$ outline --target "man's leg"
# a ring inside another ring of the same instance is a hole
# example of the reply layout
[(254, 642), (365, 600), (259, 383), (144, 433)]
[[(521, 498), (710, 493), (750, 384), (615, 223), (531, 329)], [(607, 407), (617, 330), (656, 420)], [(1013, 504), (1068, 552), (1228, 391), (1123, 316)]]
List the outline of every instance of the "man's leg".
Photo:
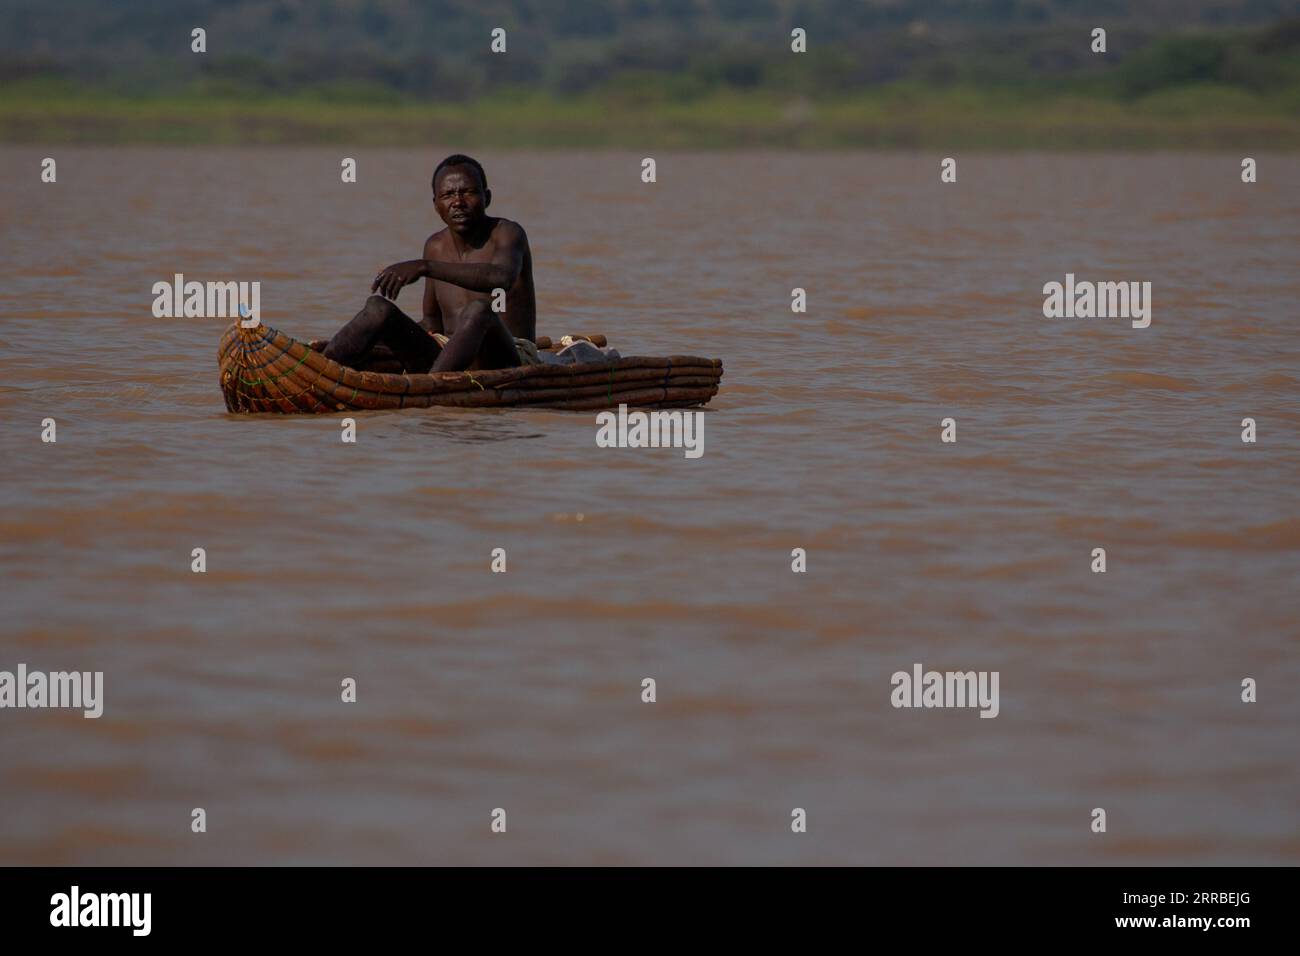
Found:
[(380, 342), (389, 348), (408, 372), (428, 372), (439, 353), (438, 345), (425, 329), (405, 314), (391, 301), (381, 296), (371, 295), (359, 313), (336, 333), (325, 348), (324, 356), (349, 367), (355, 367), (365, 359)]
[(459, 371), (467, 369), (477, 360), (481, 369), (517, 367), (520, 363), (513, 335), (498, 315), (482, 300), (473, 300), (457, 314), (453, 333), (433, 364), (433, 371)]

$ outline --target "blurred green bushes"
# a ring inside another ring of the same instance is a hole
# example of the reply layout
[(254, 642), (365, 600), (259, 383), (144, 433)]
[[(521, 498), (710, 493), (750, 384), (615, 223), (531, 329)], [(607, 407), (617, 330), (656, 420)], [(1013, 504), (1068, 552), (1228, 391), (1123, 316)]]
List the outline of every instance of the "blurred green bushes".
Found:
[[(688, 0), (670, 21), (636, 18), (636, 0), (616, 5), (617, 15), (581, 17), (582, 2), (556, 8), (570, 25), (564, 34), (527, 2), (511, 8), (518, 26), (505, 56), (489, 53), (486, 35), (476, 44), (431, 43), (419, 51), (397, 44), (391, 52), (362, 41), (340, 53), (301, 44), (271, 56), (254, 48), (230, 53), (219, 35), (210, 36), (208, 54), (142, 55), (136, 47), (94, 48), (75, 58), (38, 50), (0, 58), (0, 139), (19, 140), (340, 141), (363, 136), (392, 144), (427, 140), (433, 129), (453, 132), (461, 141), (523, 145), (920, 145), (943, 142), (977, 145), (1233, 145), (1241, 135), (1266, 136), (1266, 145), (1293, 146), (1300, 140), (1300, 20), (1173, 31), (1141, 20), (1108, 29), (1108, 53), (1091, 53), (1088, 20), (1063, 23), (1046, 15), (1052, 5), (1025, 0), (981, 1), (986, 16), (1002, 11), (1014, 26), (888, 18), (887, 5), (843, 14), (840, 31), (809, 32), (809, 54), (790, 53), (788, 29), (765, 22), (790, 5), (735, 0), (735, 22), (700, 20), (702, 7)], [(376, 33), (402, 29), (401, 4), (370, 1), (356, 8)], [(713, 14), (732, 9), (721, 0), (708, 8)], [(466, 27), (448, 26), (448, 36), (460, 36)], [(336, 3), (319, 8), (340, 16)]]

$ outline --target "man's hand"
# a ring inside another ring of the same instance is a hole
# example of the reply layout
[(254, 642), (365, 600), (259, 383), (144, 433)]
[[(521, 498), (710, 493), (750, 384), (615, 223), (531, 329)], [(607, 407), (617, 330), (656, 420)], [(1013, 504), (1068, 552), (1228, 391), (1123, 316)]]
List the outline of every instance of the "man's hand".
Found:
[(373, 282), (371, 291), (379, 293), (395, 301), (401, 288), (425, 276), (426, 260), (418, 259), (396, 263), (380, 271)]

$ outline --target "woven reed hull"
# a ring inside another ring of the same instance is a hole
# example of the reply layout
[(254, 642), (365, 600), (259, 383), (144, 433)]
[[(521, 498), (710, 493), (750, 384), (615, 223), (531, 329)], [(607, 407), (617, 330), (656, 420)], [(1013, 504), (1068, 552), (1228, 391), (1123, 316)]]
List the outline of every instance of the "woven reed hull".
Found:
[(721, 361), (690, 356), (628, 357), (606, 362), (561, 366), (529, 366), (488, 371), (399, 374), (359, 371), (339, 365), (304, 343), (264, 325), (248, 330), (235, 321), (225, 333), (218, 349), (220, 383), (227, 407), (231, 412), (301, 414), (439, 406), (468, 407), (529, 407), (574, 410), (598, 410), (625, 405), (644, 407), (691, 407), (706, 404), (717, 392), (722, 372)]

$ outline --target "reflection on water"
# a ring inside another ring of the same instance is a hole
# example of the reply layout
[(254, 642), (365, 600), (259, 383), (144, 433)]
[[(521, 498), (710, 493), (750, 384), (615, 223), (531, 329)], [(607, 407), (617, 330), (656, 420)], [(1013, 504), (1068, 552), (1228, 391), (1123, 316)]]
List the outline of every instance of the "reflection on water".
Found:
[[(326, 337), (359, 308), (377, 266), (417, 255), (430, 229), (427, 175), (444, 150), (366, 152), (362, 180), (341, 189), (331, 150), (64, 149), (58, 186), (38, 183), (39, 151), (6, 149), (0, 416), (5, 462), (0, 559), (5, 581), (0, 666), (105, 671), (103, 719), (23, 710), (0, 714), (0, 863), (511, 862), (1296, 863), (1297, 619), (1300, 426), (1296, 258), (1300, 159), (1264, 156), (1271, 175), (1248, 187), (1220, 155), (970, 155), (958, 184), (939, 185), (933, 157), (902, 154), (687, 154), (660, 158), (660, 183), (641, 184), (633, 154), (487, 154), (496, 211), (525, 223), (534, 251), (541, 335), (602, 332), (624, 353), (719, 355), (727, 368), (698, 461), (670, 449), (597, 449), (593, 414), (445, 409), (357, 414), (357, 444), (340, 442), (341, 415), (286, 419), (226, 415), (216, 381), (221, 320), (153, 320), (151, 284), (178, 271), (201, 280), (260, 280), (265, 320), (301, 338)], [(1153, 282), (1153, 325), (1043, 319), (1041, 286), (1065, 275)], [(927, 668), (1000, 671), (1001, 715), (891, 709), (890, 674), (919, 662)], [(818, 217), (784, 184), (811, 168), (827, 198)], [(494, 806), (509, 809), (510, 841), (492, 840), (486, 823)], [(208, 839), (187, 832), (192, 807), (209, 810)], [(793, 806), (809, 810), (809, 833), (790, 839)], [(1088, 832), (1094, 806), (1107, 807), (1111, 833)], [(1259, 680), (1259, 703), (1239, 702), (1242, 678)], [(1089, 572), (1093, 548), (1107, 548), (1107, 574)], [(939, 442), (942, 418), (957, 420), (958, 443)], [(357, 679), (357, 704), (339, 701), (342, 678)], [(790, 573), (793, 548), (808, 550), (808, 573)], [(1242, 418), (1258, 421), (1259, 442), (1240, 442)], [(808, 313), (789, 311), (794, 287), (808, 290)], [(57, 444), (38, 440), (45, 417), (58, 420)], [(657, 703), (640, 702), (644, 677), (657, 679)], [(507, 574), (488, 570), (495, 548), (508, 552)], [(190, 571), (193, 548), (206, 549), (207, 573)]]
[(459, 443), (496, 442), (544, 438), (544, 434), (517, 417), (511, 418), (508, 413), (496, 413), (488, 415), (467, 413), (464, 419), (459, 420), (449, 417), (435, 417), (423, 416), (414, 418), (409, 428), (403, 428), (403, 435), (409, 430), (422, 438), (428, 436), (438, 439)]

